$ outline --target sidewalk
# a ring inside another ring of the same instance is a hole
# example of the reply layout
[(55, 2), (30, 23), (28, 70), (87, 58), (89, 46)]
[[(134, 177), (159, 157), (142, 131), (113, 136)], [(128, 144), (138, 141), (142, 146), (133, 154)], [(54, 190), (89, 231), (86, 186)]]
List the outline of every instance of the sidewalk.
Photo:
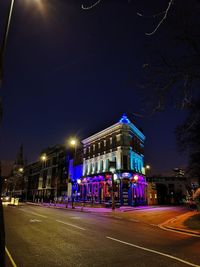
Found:
[(50, 208), (54, 208), (70, 210), (81, 212), (101, 213), (113, 213), (111, 212), (117, 213), (126, 212), (144, 209), (148, 209), (157, 208), (161, 206), (137, 206), (135, 207), (125, 206), (118, 208), (116, 208), (113, 212), (112, 208), (94, 207), (85, 206), (81, 206), (75, 205), (75, 208), (73, 209), (72, 210), (71, 203), (67, 205), (69, 206), (66, 209), (66, 204), (62, 204), (46, 203), (42, 203), (44, 204), (38, 203), (28, 202), (26, 203), (30, 205), (41, 206)]
[(181, 232), (185, 232), (191, 234), (192, 234), (200, 236), (200, 213), (196, 211), (190, 211), (167, 221), (160, 225), (161, 228), (164, 228)]

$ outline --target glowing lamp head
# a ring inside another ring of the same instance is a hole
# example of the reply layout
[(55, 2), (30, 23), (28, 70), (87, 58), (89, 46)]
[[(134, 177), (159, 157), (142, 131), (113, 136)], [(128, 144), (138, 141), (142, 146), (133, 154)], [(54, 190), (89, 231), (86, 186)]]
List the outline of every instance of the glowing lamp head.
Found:
[(47, 157), (46, 154), (43, 154), (41, 157), (42, 162), (43, 161), (46, 161)]
[(70, 141), (70, 145), (75, 146), (77, 142), (75, 139), (73, 139)]
[(19, 172), (22, 173), (23, 173), (24, 169), (23, 168), (19, 168)]
[(150, 165), (146, 165), (146, 169), (149, 170), (150, 169)]
[(138, 175), (134, 175), (134, 180), (137, 181), (138, 181), (138, 177), (139, 179)]
[(81, 179), (77, 179), (77, 184), (81, 184)]

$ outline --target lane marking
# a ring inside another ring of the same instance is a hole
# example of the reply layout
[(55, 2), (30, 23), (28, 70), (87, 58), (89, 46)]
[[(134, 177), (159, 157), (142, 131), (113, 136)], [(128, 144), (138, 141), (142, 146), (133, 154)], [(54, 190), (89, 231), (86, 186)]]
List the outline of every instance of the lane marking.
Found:
[(13, 267), (17, 267), (17, 266), (12, 257), (10, 253), (7, 248), (6, 246), (5, 249), (5, 250), (7, 254), (10, 261), (11, 262)]
[(43, 222), (41, 220), (35, 219), (31, 219), (30, 221), (31, 223), (38, 222)]
[(174, 260), (178, 261), (190, 266), (196, 267), (200, 267), (200, 265), (194, 264), (190, 262), (184, 260), (171, 255), (167, 254), (154, 250), (150, 249), (140, 246), (130, 243), (117, 239), (107, 236), (105, 237), (107, 238), (114, 241), (127, 245), (140, 249), (146, 251), (156, 254), (166, 257), (170, 258)]
[(122, 217), (118, 216), (112, 216), (113, 218), (122, 219)]
[(69, 217), (70, 219), (79, 220), (82, 218), (80, 217)]
[(47, 216), (39, 214), (35, 212), (28, 211), (23, 209), (18, 209), (20, 210), (27, 213), (34, 215), (39, 216), (43, 218), (49, 218)]
[(84, 228), (80, 227), (73, 224), (72, 224), (58, 220), (55, 220), (58, 222), (72, 227), (82, 230), (87, 230)]
[(135, 219), (130, 219), (130, 221), (135, 222), (139, 222), (139, 220)]

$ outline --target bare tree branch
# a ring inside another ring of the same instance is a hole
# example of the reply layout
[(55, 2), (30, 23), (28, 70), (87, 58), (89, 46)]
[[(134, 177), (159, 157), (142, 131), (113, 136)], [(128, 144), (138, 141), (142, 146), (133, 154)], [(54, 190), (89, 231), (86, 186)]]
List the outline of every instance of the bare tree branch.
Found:
[(155, 34), (155, 33), (159, 28), (164, 21), (167, 17), (169, 11), (173, 3), (173, 0), (170, 0), (168, 4), (167, 9), (163, 12), (164, 16), (163, 17), (159, 22), (155, 28), (152, 32), (146, 33), (145, 34), (149, 36)]
[(84, 6), (82, 3), (81, 8), (84, 10), (89, 10), (93, 8), (99, 4), (100, 4), (101, 0), (99, 0), (89, 6)]

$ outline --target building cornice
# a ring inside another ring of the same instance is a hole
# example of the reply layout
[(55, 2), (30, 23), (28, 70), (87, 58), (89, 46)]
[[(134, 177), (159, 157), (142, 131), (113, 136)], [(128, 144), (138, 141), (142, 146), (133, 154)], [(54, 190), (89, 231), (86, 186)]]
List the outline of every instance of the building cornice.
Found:
[(124, 124), (118, 123), (117, 123), (113, 125), (93, 135), (92, 135), (89, 137), (83, 140), (82, 141), (82, 142), (85, 146), (87, 143), (90, 143), (107, 136), (120, 129), (122, 129), (122, 125)]
[(83, 145), (85, 145), (89, 143), (91, 143), (98, 140), (99, 139), (104, 138), (109, 135), (118, 130), (120, 130), (126, 127), (128, 131), (129, 128), (140, 140), (144, 141), (145, 139), (145, 137), (143, 133), (132, 123), (128, 123), (126, 124), (118, 122), (118, 123), (115, 124), (97, 133), (92, 135), (85, 139), (84, 139), (81, 141)]

